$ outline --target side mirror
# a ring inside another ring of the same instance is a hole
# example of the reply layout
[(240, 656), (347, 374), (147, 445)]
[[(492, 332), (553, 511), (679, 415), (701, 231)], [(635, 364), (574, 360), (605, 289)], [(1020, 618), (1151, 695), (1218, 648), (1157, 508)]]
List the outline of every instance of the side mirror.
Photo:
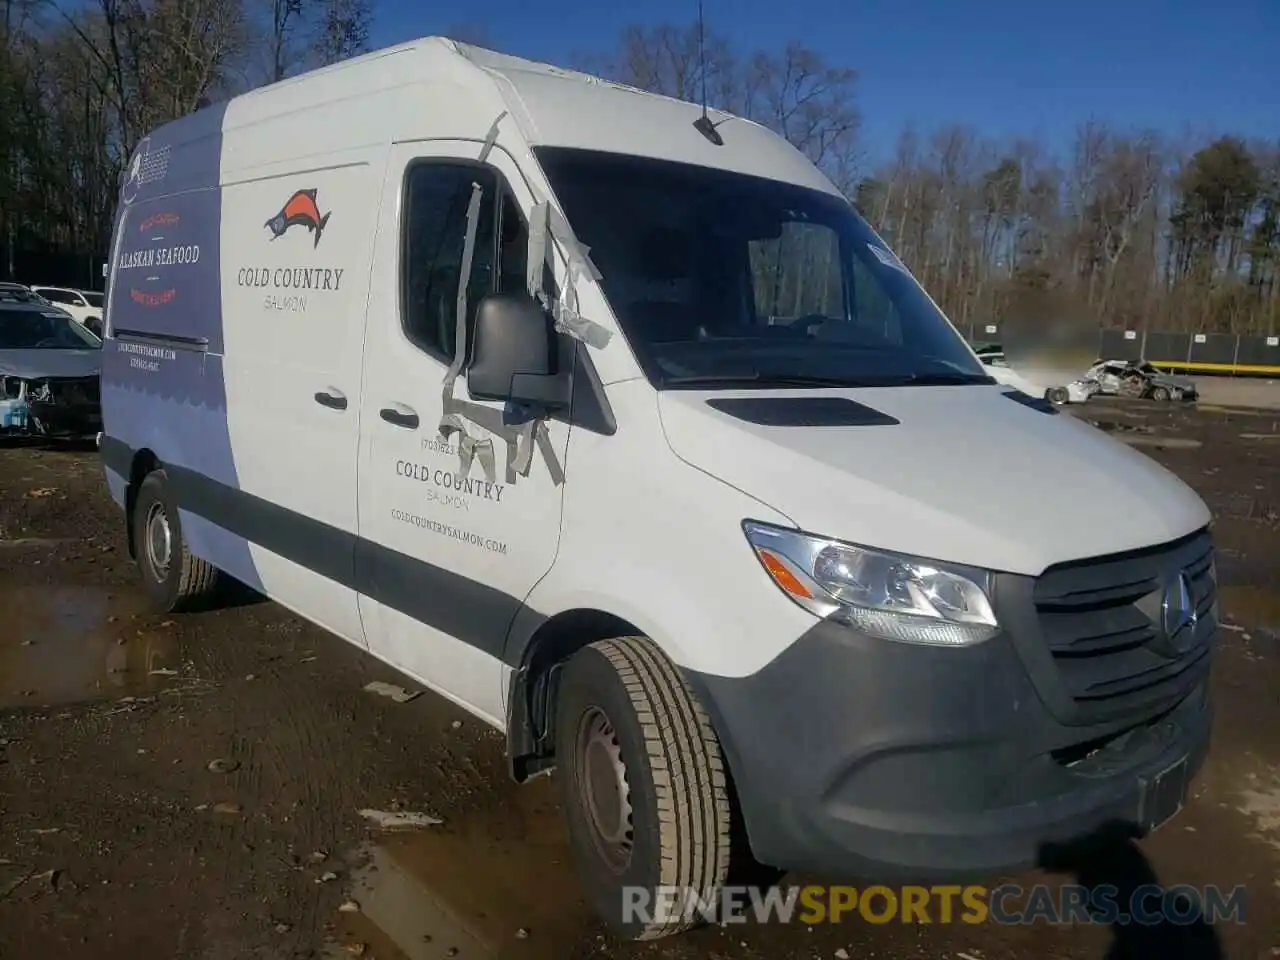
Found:
[(469, 394), (476, 400), (511, 401), (553, 409), (568, 408), (571, 400), (571, 383), (568, 373), (557, 371), (558, 344), (551, 319), (539, 304), (529, 295), (494, 294), (486, 297), (478, 304), (466, 380)]

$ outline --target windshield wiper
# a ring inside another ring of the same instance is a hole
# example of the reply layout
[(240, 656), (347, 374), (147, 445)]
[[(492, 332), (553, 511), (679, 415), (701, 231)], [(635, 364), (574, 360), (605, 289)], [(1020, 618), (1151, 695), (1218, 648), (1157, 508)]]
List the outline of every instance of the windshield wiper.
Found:
[(704, 387), (708, 388), (742, 386), (765, 387), (859, 388), (903, 386), (991, 384), (998, 382), (993, 378), (979, 373), (941, 372), (906, 374), (900, 376), (836, 377), (800, 374), (769, 374), (756, 372), (714, 375), (694, 375), (666, 377), (663, 382), (663, 387)]
[(702, 387), (730, 386), (742, 384), (765, 387), (853, 387), (865, 385), (862, 381), (845, 378), (798, 374), (765, 374), (757, 372), (714, 375), (696, 375), (664, 377), (663, 386), (689, 386)]
[(894, 385), (961, 385), (992, 384), (997, 382), (993, 377), (986, 375), (955, 372), (936, 372), (932, 373), (917, 373), (894, 380)]

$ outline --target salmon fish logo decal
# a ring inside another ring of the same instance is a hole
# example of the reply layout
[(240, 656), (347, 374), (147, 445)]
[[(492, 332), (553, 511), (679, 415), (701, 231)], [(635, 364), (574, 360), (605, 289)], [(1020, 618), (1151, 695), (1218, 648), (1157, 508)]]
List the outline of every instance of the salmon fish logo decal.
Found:
[(321, 214), (317, 205), (317, 189), (308, 189), (295, 192), (276, 215), (266, 222), (264, 226), (272, 232), (272, 240), (280, 238), (292, 227), (303, 226), (314, 235), (313, 248), (318, 247), (321, 236), (330, 218), (330, 213)]

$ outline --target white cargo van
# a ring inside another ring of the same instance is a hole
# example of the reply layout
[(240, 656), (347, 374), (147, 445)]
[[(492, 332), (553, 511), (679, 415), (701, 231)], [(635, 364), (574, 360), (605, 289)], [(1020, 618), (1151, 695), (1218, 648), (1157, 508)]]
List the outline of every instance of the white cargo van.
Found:
[(205, 601), (223, 572), (386, 661), (505, 733), (516, 779), (557, 768), (575, 859), (599, 912), (632, 937), (655, 937), (687, 926), (688, 915), (627, 916), (628, 889), (681, 888), (714, 898), (741, 851), (777, 868), (872, 879), (982, 876), (1036, 862), (1041, 847), (1120, 819), (1150, 830), (1177, 812), (1208, 745), (1207, 683), (1217, 607), (1209, 513), (1197, 495), (1149, 459), (1039, 400), (996, 383), (911, 274), (821, 173), (785, 141), (755, 123), (574, 73), (430, 38), (279, 83), (169, 124), (141, 142), (127, 170), (113, 244), (103, 376), (104, 467), (149, 594), (164, 611)]

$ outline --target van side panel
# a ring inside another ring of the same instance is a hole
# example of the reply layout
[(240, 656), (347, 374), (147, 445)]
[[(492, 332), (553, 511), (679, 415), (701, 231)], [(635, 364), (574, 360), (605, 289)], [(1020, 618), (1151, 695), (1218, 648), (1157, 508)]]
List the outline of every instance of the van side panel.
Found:
[[(239, 487), (227, 423), (220, 280), (220, 230), (222, 200), (219, 184), (225, 106), (213, 106), (168, 125), (140, 142), (126, 174), (113, 248), (101, 381), (104, 426), (103, 453), (111, 489), (120, 490), (127, 481), (134, 455), (148, 450), (166, 467), (179, 502), (187, 501), (185, 480), (193, 474), (214, 478), (232, 488)], [(260, 586), (246, 542), (182, 509), (184, 535), (192, 552), (254, 588)]]

